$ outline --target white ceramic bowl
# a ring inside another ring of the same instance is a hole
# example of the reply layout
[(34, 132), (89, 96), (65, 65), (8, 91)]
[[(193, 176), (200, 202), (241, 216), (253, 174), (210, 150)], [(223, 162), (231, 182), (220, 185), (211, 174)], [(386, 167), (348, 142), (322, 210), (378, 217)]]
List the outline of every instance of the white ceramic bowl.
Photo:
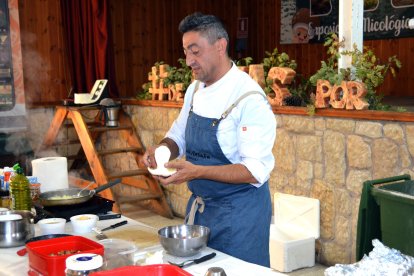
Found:
[(39, 221), (38, 222), (39, 227), (42, 235), (57, 234), (64, 234), (65, 232), (65, 228), (66, 220), (62, 218), (46, 218), (48, 219), (43, 219)]
[(98, 219), (98, 216), (93, 214), (80, 214), (82, 215), (77, 215), (70, 218), (73, 230), (74, 233), (79, 234), (83, 234), (91, 232), (93, 227), (95, 227)]

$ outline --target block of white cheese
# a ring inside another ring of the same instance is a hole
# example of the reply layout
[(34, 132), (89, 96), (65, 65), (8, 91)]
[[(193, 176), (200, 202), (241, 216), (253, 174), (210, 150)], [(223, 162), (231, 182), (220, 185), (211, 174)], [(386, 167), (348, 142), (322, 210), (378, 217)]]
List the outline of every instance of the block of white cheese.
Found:
[(166, 177), (170, 176), (175, 173), (176, 173), (176, 169), (167, 168), (163, 165), (169, 161), (171, 154), (170, 149), (166, 146), (159, 146), (155, 151), (154, 156), (157, 164), (157, 168), (155, 169), (148, 167), (149, 172), (154, 175), (157, 175)]

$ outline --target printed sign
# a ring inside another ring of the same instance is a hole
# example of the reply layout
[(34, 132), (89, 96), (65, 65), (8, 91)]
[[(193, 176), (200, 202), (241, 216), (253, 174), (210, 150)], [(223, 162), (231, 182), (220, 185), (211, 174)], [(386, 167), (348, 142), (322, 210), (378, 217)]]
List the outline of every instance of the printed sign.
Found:
[[(332, 32), (338, 33), (339, 27), (338, 23), (339, 13), (339, 0), (287, 0), (281, 2), (281, 44), (306, 43), (319, 43), (324, 42), (327, 35)], [(408, 37), (414, 37), (414, 29), (409, 29), (409, 20), (414, 17), (414, 0), (364, 0), (364, 12), (363, 27), (364, 39), (368, 40), (373, 39), (382, 39)]]

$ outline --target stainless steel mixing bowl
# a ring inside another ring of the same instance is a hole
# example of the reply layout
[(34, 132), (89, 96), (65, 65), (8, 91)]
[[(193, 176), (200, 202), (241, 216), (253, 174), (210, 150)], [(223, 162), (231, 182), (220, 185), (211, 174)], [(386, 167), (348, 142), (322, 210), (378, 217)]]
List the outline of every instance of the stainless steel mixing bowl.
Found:
[(159, 239), (161, 244), (166, 251), (168, 253), (175, 256), (184, 257), (192, 256), (196, 254), (206, 247), (209, 237), (210, 233), (210, 229), (207, 227), (199, 225), (187, 225), (183, 224), (183, 225), (168, 226), (161, 229), (158, 232)]
[(33, 222), (34, 218), (33, 214), (29, 211), (3, 211), (5, 212), (0, 212), (0, 214), (5, 216), (19, 214), (23, 218), (19, 219), (5, 220), (0, 221), (0, 248), (16, 247), (24, 245), (26, 240), (32, 238), (34, 235), (34, 226)]

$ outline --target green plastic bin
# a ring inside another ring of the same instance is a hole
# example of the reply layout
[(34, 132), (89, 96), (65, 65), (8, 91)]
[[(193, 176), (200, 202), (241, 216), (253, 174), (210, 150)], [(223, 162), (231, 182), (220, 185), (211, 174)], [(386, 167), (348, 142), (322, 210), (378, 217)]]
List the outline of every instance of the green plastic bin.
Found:
[(372, 195), (379, 206), (380, 213), (381, 240), (386, 246), (400, 250), (404, 254), (414, 256), (414, 181), (407, 177), (404, 181), (374, 186), (371, 190)]

